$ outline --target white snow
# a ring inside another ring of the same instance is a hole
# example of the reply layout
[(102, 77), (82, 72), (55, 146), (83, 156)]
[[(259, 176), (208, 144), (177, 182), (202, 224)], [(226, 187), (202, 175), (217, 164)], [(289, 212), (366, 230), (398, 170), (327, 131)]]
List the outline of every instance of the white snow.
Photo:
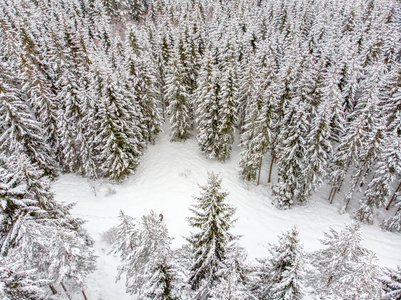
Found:
[[(266, 184), (268, 160), (264, 162), (265, 166), (260, 185), (244, 182), (239, 176), (238, 160), (241, 149), (237, 146), (233, 147), (232, 158), (224, 164), (207, 158), (198, 150), (198, 145), (194, 138), (184, 142), (170, 142), (168, 123), (155, 144), (149, 146), (136, 173), (122, 184), (112, 184), (104, 180), (91, 181), (75, 175), (62, 175), (52, 186), (56, 201), (77, 202), (72, 214), (88, 221), (84, 226), (96, 241), (95, 246), (98, 256), (97, 271), (88, 277), (85, 292), (89, 299), (120, 300), (136, 298), (125, 293), (124, 280), (115, 282), (119, 260), (117, 256), (107, 254), (111, 246), (101, 240), (101, 233), (116, 225), (119, 210), (123, 210), (130, 216), (138, 218), (154, 209), (157, 214), (162, 213), (170, 234), (173, 238), (173, 248), (180, 247), (189, 235), (190, 228), (185, 220), (190, 215), (189, 206), (195, 203), (193, 196), (198, 196), (200, 191), (198, 186), (206, 183), (208, 170), (221, 174), (223, 179), (222, 186), (230, 192), (227, 198), (237, 209), (236, 215), (237, 219), (233, 233), (243, 235), (239, 243), (247, 249), (251, 263), (255, 258), (268, 256), (267, 243), (277, 243), (277, 235), (295, 225), (299, 228), (300, 240), (306, 251), (313, 251), (322, 247), (319, 239), (323, 239), (323, 233), (331, 227), (337, 230), (353, 220), (349, 214), (342, 215), (338, 213), (341, 195), (337, 195), (333, 206), (327, 202), (329, 187), (321, 188), (307, 205), (284, 211), (279, 210), (271, 204), (271, 186)], [(377, 224), (363, 226), (364, 245), (376, 253), (381, 266), (394, 268), (401, 263), (401, 233), (385, 232)], [(82, 295), (77, 294), (75, 299), (83, 299)], [(278, 179), (273, 176), (273, 182)]]

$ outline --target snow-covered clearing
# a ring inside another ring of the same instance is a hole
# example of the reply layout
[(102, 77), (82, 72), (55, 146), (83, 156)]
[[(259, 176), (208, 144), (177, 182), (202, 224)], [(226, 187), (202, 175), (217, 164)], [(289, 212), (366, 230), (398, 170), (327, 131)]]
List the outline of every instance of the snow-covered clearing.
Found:
[[(331, 227), (338, 229), (352, 220), (349, 214), (339, 215), (338, 210), (340, 206), (341, 192), (336, 198), (337, 203), (330, 205), (327, 200), (330, 188), (323, 188), (319, 190), (308, 205), (285, 211), (278, 210), (271, 203), (271, 195), (270, 186), (266, 184), (268, 162), (266, 160), (261, 180), (262, 184), (258, 186), (243, 181), (239, 176), (238, 162), (240, 147), (234, 146), (231, 160), (223, 163), (205, 158), (201, 153), (194, 138), (182, 143), (178, 142), (170, 142), (168, 125), (155, 144), (149, 146), (135, 175), (121, 184), (112, 184), (102, 180), (92, 181), (73, 175), (62, 175), (53, 185), (56, 201), (77, 202), (73, 214), (87, 221), (85, 227), (96, 241), (95, 248), (99, 257), (97, 271), (88, 278), (86, 292), (88, 299), (121, 300), (135, 298), (125, 293), (124, 280), (115, 283), (116, 270), (120, 258), (107, 254), (111, 246), (101, 240), (101, 234), (116, 224), (119, 211), (124, 210), (127, 214), (137, 218), (154, 210), (157, 214), (162, 213), (170, 234), (174, 238), (173, 247), (177, 248), (183, 244), (190, 230), (186, 220), (190, 213), (188, 209), (196, 201), (192, 198), (199, 195), (198, 184), (205, 185), (208, 171), (220, 172), (223, 179), (222, 186), (230, 192), (227, 198), (237, 209), (236, 215), (238, 219), (233, 233), (243, 235), (239, 243), (248, 250), (250, 262), (257, 257), (264, 257), (268, 255), (266, 247), (268, 243), (277, 243), (277, 235), (295, 225), (299, 228), (301, 242), (307, 252), (316, 250), (322, 246), (319, 239), (323, 238), (323, 233)], [(394, 268), (401, 263), (401, 233), (384, 232), (376, 225), (363, 227), (364, 246), (377, 253), (380, 265)], [(82, 295), (77, 295), (77, 299), (82, 299)]]

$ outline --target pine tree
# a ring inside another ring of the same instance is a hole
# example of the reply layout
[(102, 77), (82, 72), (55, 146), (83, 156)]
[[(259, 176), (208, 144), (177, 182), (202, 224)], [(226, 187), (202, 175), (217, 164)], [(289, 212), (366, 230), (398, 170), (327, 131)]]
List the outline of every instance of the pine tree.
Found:
[(277, 138), (279, 141), (277, 148), (278, 170), (279, 182), (274, 186), (273, 191), (275, 198), (273, 202), (279, 209), (287, 209), (296, 204), (303, 204), (308, 200), (313, 190), (313, 185), (306, 178), (304, 172), (306, 165), (306, 159), (305, 155), (306, 149), (306, 145), (305, 141), (309, 128), (308, 116), (306, 104), (295, 98), (291, 102), (289, 107), (284, 116), (283, 123), (285, 125)]
[(210, 158), (220, 158), (220, 150), (222, 146), (222, 142), (219, 135), (219, 126), (220, 120), (219, 116), (221, 108), (220, 107), (220, 75), (218, 70), (214, 63), (215, 58), (214, 58), (211, 49), (206, 54), (199, 77), (198, 88), (196, 92), (196, 99), (197, 109), (196, 113), (197, 117), (197, 132), (198, 130), (197, 138), (200, 149), (203, 152)]
[(139, 157), (141, 156), (144, 143), (141, 129), (138, 125), (139, 120), (136, 118), (141, 115), (136, 111), (137, 107), (129, 104), (129, 91), (125, 90), (123, 83), (112, 74), (110, 69), (107, 69), (103, 72), (97, 74), (101, 77), (97, 81), (101, 81), (101, 96), (97, 118), (97, 134), (94, 142), (100, 146), (98, 159), (100, 162), (100, 167), (104, 176), (115, 181), (121, 181), (133, 172), (139, 164)]
[(192, 125), (191, 116), (191, 109), (189, 99), (189, 94), (188, 87), (185, 81), (185, 72), (180, 57), (179, 49), (176, 46), (172, 59), (166, 81), (166, 97), (169, 103), (169, 110), (171, 126), (171, 134), (172, 140), (186, 140), (190, 135)]
[(238, 88), (237, 85), (237, 68), (234, 55), (234, 51), (229, 48), (227, 55), (227, 60), (223, 64), (222, 68), (223, 70), (221, 76), (221, 95), (220, 97), (221, 101), (219, 115), (219, 120), (220, 118), (218, 129), (221, 142), (221, 145), (219, 158), (223, 161), (228, 160), (231, 154), (232, 146), (234, 138), (235, 127), (238, 121), (237, 118), (237, 107), (236, 96)]
[(36, 121), (27, 104), (23, 94), (20, 93), (20, 85), (17, 78), (13, 76), (11, 71), (4, 62), (0, 62), (0, 73), (2, 74), (0, 82), (0, 117), (3, 121), (0, 130), (0, 153), (6, 156), (19, 154), (28, 156), (33, 164), (38, 164), (48, 174), (55, 175), (56, 173), (54, 156), (48, 144), (46, 143), (41, 125)]
[(362, 246), (361, 227), (359, 223), (352, 223), (339, 232), (331, 228), (329, 233), (325, 233), (325, 238), (322, 242), (327, 248), (320, 250), (314, 254), (313, 264), (316, 268), (315, 276), (311, 279), (316, 289), (316, 292), (323, 297), (330, 297), (364, 299), (380, 299), (380, 292), (376, 278), (379, 271), (373, 253)]
[(36, 165), (32, 165), (27, 157), (17, 157), (13, 156), (8, 158), (2, 158), (3, 169), (0, 170), (1, 181), (5, 183), (0, 188), (0, 192), (2, 200), (0, 213), (2, 217), (2, 221), (0, 225), (0, 252), (11, 263), (22, 264), (28, 270), (35, 270), (35, 277), (39, 280), (44, 280), (49, 284), (58, 284), (62, 283), (74, 289), (83, 288), (85, 277), (95, 269), (95, 258), (91, 247), (93, 242), (89, 236), (82, 228), (83, 223), (80, 219), (74, 218), (69, 213), (74, 205), (63, 205), (54, 201), (53, 196), (50, 192), (50, 184), (48, 178), (43, 176), (44, 172)]
[(269, 136), (266, 136), (263, 131), (264, 127), (269, 127), (269, 120), (263, 119), (267, 115), (262, 115), (261, 111), (269, 113), (270, 112), (263, 109), (268, 109), (269, 104), (264, 102), (270, 99), (265, 100), (264, 96), (263, 81), (258, 80), (255, 85), (255, 90), (250, 99), (248, 104), (243, 127), (243, 132), (241, 135), (241, 147), (245, 150), (241, 151), (239, 164), (241, 168), (241, 174), (243, 178), (249, 181), (254, 180), (258, 177), (258, 182), (259, 184), (260, 171), (263, 157), (267, 150)]
[(269, 251), (271, 255), (271, 259), (263, 259), (258, 261), (262, 264), (259, 271), (257, 272), (258, 278), (255, 284), (258, 287), (256, 291), (258, 298), (265, 299), (301, 299), (303, 294), (304, 264), (305, 255), (299, 241), (297, 228), (293, 228), (292, 230), (285, 233), (279, 237), (279, 245), (271, 245)]
[[(389, 135), (383, 144), (383, 153), (378, 157), (378, 161), (376, 165), (376, 169), (373, 173), (373, 177), (368, 186), (360, 202), (360, 206), (356, 213), (356, 218), (361, 221), (369, 224), (373, 224), (373, 211), (375, 207), (378, 208), (382, 207), (386, 204), (387, 198), (390, 194), (392, 190), (392, 184), (401, 172), (401, 168), (400, 140), (397, 136)], [(390, 226), (388, 229), (392, 228), (394, 226)]]
[(199, 229), (200, 232), (192, 234), (188, 239), (194, 255), (192, 264), (190, 270), (189, 282), (193, 291), (196, 293), (196, 299), (208, 296), (210, 288), (219, 282), (218, 273), (221, 263), (227, 258), (229, 244), (237, 238), (229, 232), (234, 221), (231, 219), (236, 210), (224, 201), (228, 193), (221, 190), (221, 180), (218, 175), (210, 173), (208, 179), (207, 186), (201, 186), (201, 196), (195, 198), (198, 203), (190, 210), (196, 215), (188, 219), (191, 226)]
[[(27, 270), (21, 262), (9, 263), (6, 257), (0, 257), (0, 280), (3, 284), (0, 284), (0, 297), (3, 299), (16, 300), (20, 299), (24, 299), (41, 300), (46, 298), (43, 286), (45, 285), (46, 281), (42, 280), (37, 280), (34, 275), (35, 275), (35, 270)], [(48, 295), (46, 299), (49, 299)]]
[(121, 260), (121, 264), (118, 268), (118, 281), (125, 272), (126, 282), (126, 291), (132, 294), (136, 293), (141, 297), (148, 297), (152, 299), (175, 299), (179, 298), (178, 291), (176, 284), (174, 263), (171, 257), (171, 251), (170, 247), (171, 241), (166, 227), (160, 220), (152, 210), (150, 214), (143, 217), (141, 222), (136, 222), (130, 217), (121, 212), (118, 236), (111, 250), (115, 253), (120, 253)]
[(379, 89), (377, 84), (384, 72), (384, 65), (378, 62), (367, 68), (367, 78), (361, 84), (364, 88), (358, 103), (355, 108), (354, 112), (350, 115), (351, 121), (349, 129), (350, 139), (346, 138), (351, 145), (351, 156), (354, 160), (349, 163), (356, 165), (356, 170), (352, 177), (351, 187), (344, 200), (344, 205), (341, 211), (344, 212), (348, 206), (358, 183), (363, 184), (369, 172), (369, 170), (373, 168), (376, 158), (381, 154), (385, 131), (382, 122), (379, 103)]
[(248, 105), (250, 104), (250, 100), (252, 96), (256, 85), (257, 77), (257, 71), (256, 66), (255, 59), (250, 49), (247, 49), (246, 55), (243, 59), (240, 67), (239, 74), (239, 86), (237, 98), (238, 100), (238, 109), (237, 107), (238, 115), (240, 132), (242, 133), (245, 122), (246, 113), (248, 109)]
[(385, 269), (384, 272), (385, 278), (384, 276), (381, 280), (382, 282), (382, 286), (385, 293), (383, 297), (383, 299), (390, 300), (400, 300), (401, 298), (401, 270), (400, 266), (397, 266), (397, 270), (391, 269)]
[(251, 267), (245, 263), (247, 257), (245, 249), (236, 244), (228, 251), (227, 257), (221, 265), (219, 273), (219, 282), (216, 286), (212, 288), (211, 295), (216, 299), (226, 300), (235, 299), (246, 299), (253, 298), (251, 293), (248, 288), (248, 287), (251, 282)]

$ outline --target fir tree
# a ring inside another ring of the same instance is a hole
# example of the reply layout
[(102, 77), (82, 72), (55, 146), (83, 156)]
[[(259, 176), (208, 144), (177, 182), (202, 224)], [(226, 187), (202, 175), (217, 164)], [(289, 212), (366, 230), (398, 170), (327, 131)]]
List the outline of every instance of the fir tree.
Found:
[(188, 87), (185, 81), (185, 76), (184, 67), (181, 62), (177, 47), (176, 47), (170, 66), (166, 81), (166, 97), (169, 103), (169, 110), (171, 126), (171, 134), (172, 140), (186, 140), (190, 135), (192, 125), (191, 116), (191, 109), (189, 101), (189, 94)]
[(194, 198), (199, 202), (190, 210), (196, 215), (188, 219), (191, 226), (199, 229), (201, 231), (191, 235), (188, 239), (194, 255), (192, 264), (190, 270), (189, 282), (192, 289), (196, 294), (195, 298), (199, 299), (208, 295), (210, 288), (217, 284), (220, 265), (227, 257), (229, 244), (237, 238), (229, 232), (234, 221), (231, 219), (236, 210), (224, 201), (228, 193), (221, 190), (221, 179), (213, 173), (209, 173), (208, 182), (206, 186), (201, 186), (202, 191), (201, 196)]
[(258, 298), (265, 299), (301, 299), (303, 294), (304, 263), (305, 255), (299, 241), (297, 228), (293, 228), (292, 230), (285, 233), (279, 237), (279, 245), (272, 245), (270, 249), (271, 259), (258, 260), (262, 264), (258, 273), (258, 279), (255, 284), (258, 287), (257, 292)]
[(57, 284), (64, 283), (74, 289), (83, 288), (85, 277), (94, 270), (96, 258), (91, 247), (93, 243), (90, 237), (82, 228), (83, 223), (80, 219), (74, 218), (69, 214), (73, 205), (63, 205), (54, 201), (53, 196), (50, 192), (49, 181), (38, 167), (30, 164), (28, 159), (11, 157), (2, 161), (4, 169), (0, 170), (1, 181), (5, 183), (0, 188), (2, 202), (1, 209), (2, 221), (0, 225), (0, 253), (13, 263), (22, 263), (27, 270), (35, 270), (35, 275), (38, 280), (44, 280), (49, 284)]
[(139, 157), (141, 156), (144, 145), (143, 137), (136, 116), (138, 116), (137, 107), (130, 105), (128, 95), (128, 91), (124, 90), (124, 85), (112, 74), (110, 70), (106, 69), (105, 73), (99, 73), (100, 79), (102, 83), (101, 100), (97, 117), (97, 134), (94, 142), (100, 146), (98, 159), (100, 162), (100, 167), (104, 175), (110, 179), (116, 181), (120, 181), (133, 172), (139, 163)]
[(255, 60), (254, 56), (252, 54), (251, 50), (247, 49), (246, 56), (243, 60), (240, 67), (239, 80), (239, 86), (237, 98), (238, 100), (238, 115), (240, 132), (242, 132), (245, 121), (246, 114), (249, 103), (256, 85), (257, 77), (257, 72)]
[(1, 282), (0, 287), (0, 297), (3, 299), (16, 300), (20, 299), (24, 299), (41, 300), (46, 298), (49, 299), (49, 297), (45, 294), (43, 286), (46, 284), (46, 280), (37, 280), (35, 277), (35, 270), (27, 270), (24, 265), (20, 262), (8, 262), (7, 257), (0, 257), (0, 278)]
[(121, 212), (118, 236), (113, 246), (112, 251), (120, 254), (122, 264), (118, 267), (118, 281), (125, 272), (126, 282), (126, 291), (132, 294), (136, 293), (141, 297), (145, 296), (154, 299), (178, 299), (178, 288), (176, 284), (174, 263), (171, 259), (171, 251), (170, 247), (171, 241), (166, 227), (160, 220), (152, 210), (149, 215), (143, 216), (142, 221), (138, 223), (128, 216)]
[(0, 116), (3, 121), (0, 130), (0, 153), (6, 156), (11, 155), (26, 155), (31, 160), (32, 164), (38, 164), (48, 174), (56, 175), (54, 155), (45, 140), (43, 130), (40, 124), (35, 119), (31, 112), (29, 107), (24, 99), (24, 95), (19, 92), (20, 86), (16, 77), (13, 77), (11, 71), (4, 62), (0, 62), (0, 71), (2, 75), (0, 82)]
[(222, 143), (219, 134), (219, 126), (220, 120), (219, 116), (220, 110), (220, 75), (217, 68), (214, 63), (215, 58), (213, 56), (211, 51), (209, 50), (206, 54), (199, 77), (198, 88), (196, 92), (197, 114), (197, 132), (198, 130), (197, 138), (200, 149), (203, 152), (210, 158), (220, 158), (220, 150), (222, 147)]
[(278, 171), (279, 181), (275, 186), (273, 190), (275, 196), (274, 203), (279, 209), (287, 209), (296, 204), (303, 204), (308, 200), (313, 190), (312, 183), (306, 179), (304, 172), (306, 165), (306, 159), (305, 155), (306, 149), (306, 144), (305, 139), (309, 128), (306, 104), (297, 99), (293, 99), (289, 109), (285, 114), (282, 122), (286, 125), (277, 138), (280, 141), (277, 147)]
[[(399, 153), (400, 149), (400, 141), (398, 137), (391, 134), (386, 140), (383, 146), (384, 149), (381, 156), (379, 156), (376, 169), (373, 173), (373, 177), (368, 186), (360, 202), (360, 206), (356, 213), (356, 218), (361, 221), (371, 224), (373, 223), (373, 211), (375, 207), (378, 208), (382, 207), (386, 204), (387, 198), (390, 194), (392, 189), (392, 184), (401, 172), (401, 154)], [(392, 228), (394, 226), (390, 226), (388, 229)]]
[(251, 267), (245, 263), (246, 257), (247, 257), (245, 249), (236, 244), (232, 248), (231, 246), (226, 259), (222, 264), (219, 273), (219, 283), (214, 287), (212, 289), (211, 295), (216, 299), (228, 300), (233, 299), (252, 299), (253, 297), (248, 287), (251, 282)]
[(376, 278), (379, 271), (374, 254), (362, 246), (361, 227), (359, 223), (352, 223), (339, 232), (331, 228), (329, 233), (325, 233), (325, 238), (322, 242), (327, 248), (314, 253), (313, 264), (316, 268), (316, 272), (313, 278), (316, 292), (323, 297), (353, 298), (360, 299), (380, 299), (380, 291)]
[(383, 299), (393, 300), (397, 300), (401, 299), (401, 268), (397, 265), (397, 270), (391, 269), (385, 269), (384, 272), (385, 277), (384, 277), (380, 280), (382, 281), (382, 285), (385, 295), (384, 293)]
[(237, 85), (237, 69), (233, 51), (229, 51), (228, 54), (227, 61), (223, 64), (221, 78), (221, 95), (220, 97), (221, 101), (219, 113), (219, 119), (220, 119), (218, 128), (221, 145), (219, 158), (223, 161), (228, 159), (231, 155), (232, 145), (234, 141), (234, 137), (235, 127), (237, 123), (237, 107), (236, 96), (238, 88)]
[[(241, 135), (241, 145), (244, 149), (241, 153), (239, 164), (241, 168), (241, 174), (247, 181), (254, 180), (258, 177), (258, 184), (259, 180), (261, 167), (263, 157), (267, 150), (268, 145), (267, 140), (269, 137), (263, 134), (262, 130), (265, 126), (269, 128), (269, 120), (268, 120), (259, 120), (265, 116), (261, 116), (261, 111), (263, 108), (267, 108), (268, 104), (264, 102), (264, 97), (263, 82), (259, 81), (255, 84), (255, 90), (250, 99), (248, 104), (243, 128), (243, 132)], [(264, 121), (268, 123), (264, 124)]]

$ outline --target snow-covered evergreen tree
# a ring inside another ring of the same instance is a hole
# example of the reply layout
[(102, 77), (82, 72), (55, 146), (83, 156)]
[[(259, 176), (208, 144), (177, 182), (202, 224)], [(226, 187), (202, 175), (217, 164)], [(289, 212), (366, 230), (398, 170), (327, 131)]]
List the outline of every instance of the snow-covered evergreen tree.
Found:
[(397, 266), (397, 270), (391, 269), (386, 269), (384, 270), (384, 274), (385, 276), (381, 279), (384, 292), (384, 294), (383, 299), (390, 300), (397, 300), (401, 299), (401, 270), (400, 266)]
[(237, 123), (237, 106), (236, 97), (238, 88), (237, 77), (237, 68), (235, 60), (234, 51), (229, 47), (226, 60), (223, 63), (221, 77), (221, 93), (220, 97), (221, 101), (219, 115), (219, 125), (218, 127), (221, 144), (219, 159), (223, 161), (229, 158), (231, 154), (232, 145), (234, 141), (234, 137), (235, 127)]
[(246, 49), (246, 55), (242, 58), (242, 62), (239, 69), (239, 85), (237, 98), (238, 100), (238, 109), (237, 107), (240, 132), (242, 133), (245, 122), (246, 114), (250, 100), (254, 92), (255, 87), (257, 82), (258, 72), (254, 56), (251, 49)]
[(118, 281), (125, 272), (126, 284), (126, 291), (132, 294), (137, 294), (141, 297), (148, 297), (152, 299), (175, 299), (179, 298), (179, 289), (177, 284), (175, 267), (170, 247), (171, 241), (166, 227), (160, 220), (153, 211), (148, 215), (143, 216), (141, 222), (135, 222), (135, 220), (121, 212), (118, 235), (112, 249), (113, 253), (120, 253), (121, 260), (121, 264), (118, 268)]
[(231, 247), (227, 254), (227, 257), (221, 265), (219, 272), (219, 282), (216, 286), (212, 288), (211, 294), (214, 299), (228, 300), (233, 299), (239, 300), (242, 299), (254, 299), (249, 289), (249, 286), (251, 282), (251, 268), (245, 261), (247, 257), (245, 249), (236, 244)]
[(309, 131), (309, 127), (307, 105), (296, 98), (291, 101), (289, 109), (285, 112), (283, 122), (284, 126), (277, 138), (279, 141), (277, 148), (278, 170), (279, 182), (275, 185), (273, 190), (274, 194), (274, 204), (281, 209), (287, 209), (296, 204), (303, 204), (308, 200), (313, 190), (313, 186), (311, 182), (307, 180), (304, 173), (307, 163), (305, 155), (306, 151), (306, 136)]
[(173, 56), (170, 65), (166, 80), (166, 97), (169, 104), (169, 110), (171, 126), (171, 134), (172, 140), (185, 140), (189, 137), (192, 126), (191, 107), (189, 100), (189, 92), (188, 87), (185, 81), (185, 71), (181, 61), (179, 50), (179, 45), (174, 50)]
[(137, 116), (139, 115), (137, 108), (129, 103), (128, 92), (122, 83), (110, 69), (106, 69), (104, 72), (98, 73), (99, 79), (102, 83), (101, 100), (97, 117), (97, 135), (94, 142), (100, 147), (98, 157), (102, 173), (108, 178), (115, 181), (120, 181), (133, 172), (139, 164), (139, 157), (141, 156), (144, 143), (141, 129), (138, 124)]
[(35, 270), (27, 270), (23, 263), (19, 262), (8, 262), (7, 257), (0, 257), (0, 296), (2, 299), (9, 300), (30, 299), (35, 300), (50, 299), (48, 295), (44, 291), (44, 286), (47, 282), (44, 280), (38, 281), (35, 277)]
[(321, 241), (327, 248), (317, 251), (314, 255), (312, 262), (316, 269), (314, 275), (311, 279), (311, 283), (315, 288), (316, 293), (322, 297), (328, 298), (341, 299), (351, 298), (360, 299), (380, 299), (381, 292), (377, 277), (380, 271), (378, 267), (373, 253), (362, 246), (361, 225), (357, 223), (352, 223), (339, 232), (331, 228), (329, 233), (325, 233), (325, 239)]
[[(389, 135), (382, 147), (384, 148), (382, 153), (379, 158), (379, 160), (376, 164), (376, 169), (373, 173), (373, 177), (368, 186), (360, 202), (360, 206), (356, 213), (356, 218), (361, 221), (371, 224), (373, 223), (374, 208), (379, 208), (384, 206), (388, 200), (387, 199), (393, 189), (392, 184), (401, 173), (401, 163), (400, 140), (397, 136)], [(397, 224), (392, 222), (388, 222), (387, 225), (391, 225), (387, 229), (395, 228), (394, 226), (389, 224)], [(399, 229), (401, 229), (400, 225)]]
[(25, 155), (31, 160), (32, 164), (37, 164), (48, 174), (55, 175), (56, 173), (54, 156), (46, 140), (42, 126), (36, 120), (27, 104), (23, 94), (20, 91), (21, 86), (18, 80), (7, 65), (0, 60), (0, 71), (2, 75), (0, 81), (0, 118), (3, 120), (0, 129), (0, 153), (6, 156), (13, 155)]
[(221, 108), (220, 105), (221, 89), (220, 82), (220, 75), (216, 65), (214, 64), (215, 59), (211, 50), (210, 49), (206, 52), (200, 73), (198, 84), (198, 88), (195, 94), (196, 98), (197, 109), (196, 113), (197, 117), (197, 138), (200, 149), (203, 152), (210, 158), (220, 158), (220, 151), (222, 143), (219, 133), (219, 126), (220, 120), (219, 116)]
[(50, 192), (49, 181), (47, 177), (43, 176), (43, 171), (39, 169), (37, 165), (31, 165), (29, 159), (22, 157), (18, 159), (11, 157), (2, 159), (0, 174), (2, 184), (0, 188), (1, 199), (0, 252), (11, 263), (22, 264), (26, 270), (34, 270), (37, 280), (44, 280), (49, 284), (64, 284), (74, 290), (84, 287), (85, 277), (95, 269), (95, 257), (92, 248), (93, 241), (82, 227), (83, 222), (79, 219), (71, 217), (70, 212), (73, 205), (63, 205), (56, 202)]
[(305, 256), (302, 246), (299, 241), (298, 232), (296, 228), (294, 228), (279, 237), (279, 245), (271, 245), (269, 251), (272, 257), (268, 259), (260, 259), (259, 262), (261, 265), (257, 273), (258, 278), (254, 284), (255, 285), (254, 292), (259, 299), (301, 299), (303, 295), (303, 281), (305, 276), (304, 272)]
[(239, 164), (241, 168), (241, 174), (243, 178), (249, 181), (260, 177), (260, 171), (263, 157), (267, 150), (268, 145), (267, 140), (269, 137), (263, 134), (262, 130), (265, 126), (269, 126), (269, 120), (264, 119), (261, 123), (259, 118), (264, 118), (261, 115), (262, 108), (266, 108), (269, 104), (264, 102), (270, 99), (264, 99), (264, 88), (262, 80), (258, 80), (255, 84), (255, 89), (248, 102), (243, 128), (243, 132), (241, 135), (241, 147), (244, 149), (241, 153)]
[(193, 253), (193, 261), (190, 270), (189, 282), (193, 291), (195, 299), (200, 299), (209, 295), (210, 289), (218, 283), (220, 279), (218, 275), (220, 264), (227, 258), (230, 243), (238, 238), (229, 232), (233, 224), (232, 217), (236, 210), (230, 205), (226, 203), (225, 198), (229, 194), (221, 189), (221, 179), (215, 173), (209, 173), (207, 185), (201, 187), (201, 196), (195, 198), (198, 203), (190, 210), (196, 215), (187, 219), (192, 227), (199, 229), (198, 233), (192, 233), (188, 240), (191, 246)]

